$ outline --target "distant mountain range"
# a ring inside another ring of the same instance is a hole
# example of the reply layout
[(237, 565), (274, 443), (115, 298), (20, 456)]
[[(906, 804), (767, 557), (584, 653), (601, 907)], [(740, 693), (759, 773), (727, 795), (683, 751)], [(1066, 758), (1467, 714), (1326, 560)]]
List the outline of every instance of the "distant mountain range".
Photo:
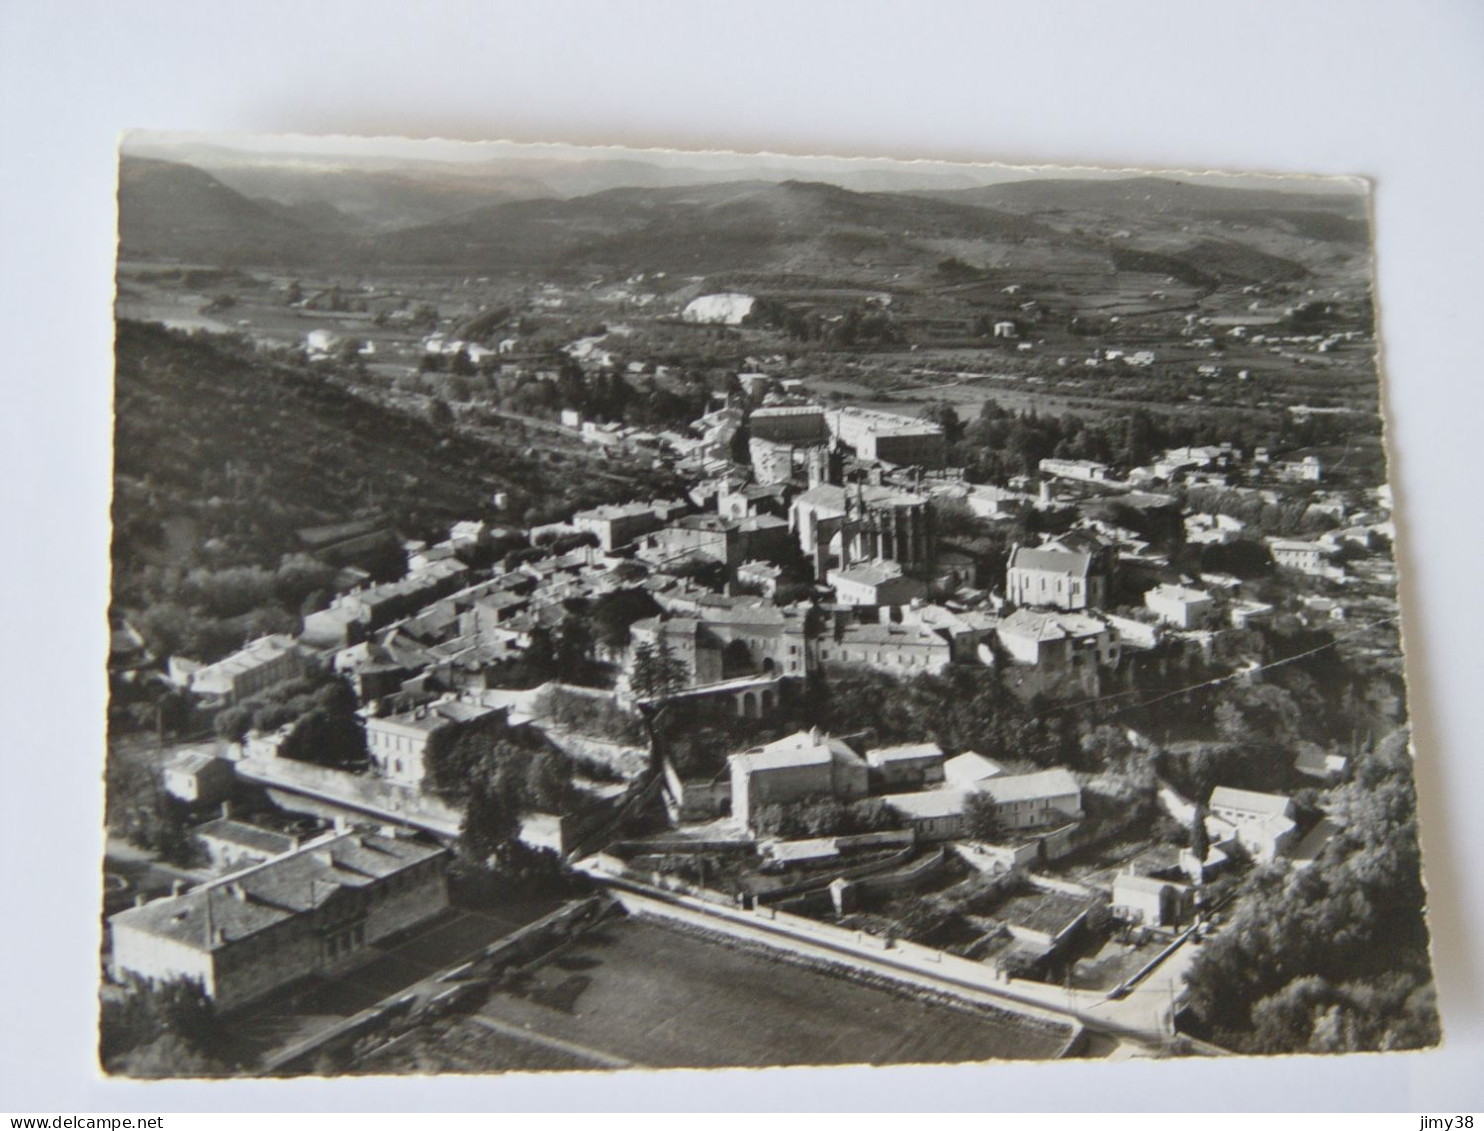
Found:
[(944, 191), (926, 190), (921, 194), (941, 199), (1015, 211), (1087, 211), (1142, 216), (1166, 214), (1204, 216), (1275, 211), (1331, 212), (1352, 219), (1365, 219), (1365, 198), (1358, 194), (1324, 193), (1273, 188), (1240, 188), (1200, 183), (1160, 176), (1142, 175), (1113, 179), (1039, 179)]
[[(224, 162), (216, 172), (150, 157), (124, 156), (120, 172), (120, 229), (122, 254), (231, 265), (336, 267), (425, 266), (490, 273), (568, 268), (664, 271), (693, 275), (744, 272), (838, 275), (866, 271), (909, 271), (959, 255), (987, 260), (1021, 245), (1108, 257), (1113, 269), (1152, 269), (1201, 282), (1301, 277), (1318, 261), (1366, 242), (1365, 200), (1360, 195), (1199, 184), (1146, 176), (1112, 179), (1055, 179), (905, 191), (861, 191), (826, 182), (763, 179), (721, 180), (676, 184), (696, 171), (623, 160), (387, 163)], [(647, 181), (569, 196), (553, 190), (616, 178)], [(1140, 256), (1159, 258), (1134, 268)]]

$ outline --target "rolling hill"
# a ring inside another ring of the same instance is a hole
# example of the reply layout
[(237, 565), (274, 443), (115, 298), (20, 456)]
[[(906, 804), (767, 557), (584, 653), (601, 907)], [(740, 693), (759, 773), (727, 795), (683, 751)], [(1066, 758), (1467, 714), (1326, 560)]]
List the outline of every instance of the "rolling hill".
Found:
[(305, 261), (335, 242), (322, 216), (317, 224), (283, 208), (251, 200), (204, 171), (186, 165), (150, 159), (126, 157), (121, 160), (118, 192), (120, 248), (123, 255), (152, 255), (227, 265), (250, 262)]
[(439, 167), (416, 167), (404, 170), (294, 164), (226, 163), (208, 169), (220, 182), (249, 198), (294, 208), (305, 207), (333, 208), (360, 232), (377, 232), (434, 223), (498, 202), (552, 197), (553, 191), (537, 178)]
[(844, 249), (861, 240), (880, 249), (886, 258), (909, 261), (937, 256), (919, 245), (929, 239), (1013, 240), (1060, 237), (1035, 222), (984, 208), (891, 193), (858, 193), (818, 182), (746, 182), (654, 189), (622, 188), (562, 201), (531, 201), (496, 205), (441, 223), (390, 234), (377, 240), (378, 251), (389, 264), (436, 263), (484, 268), (590, 265), (703, 274), (735, 270), (784, 271), (838, 266)]
[(293, 531), (372, 511), (385, 515), (395, 529), (420, 533), (454, 520), (486, 513), (492, 491), (509, 491), (516, 514), (528, 507), (561, 512), (624, 496), (623, 485), (580, 473), (558, 474), (512, 445), (491, 443), (362, 398), (311, 370), (267, 361), (227, 339), (186, 336), (157, 325), (122, 321), (117, 330), (115, 392), (115, 558), (136, 565), (159, 539), (162, 524), (187, 519), (224, 543), (223, 554), (268, 565), (295, 546)]
[(1353, 219), (1364, 219), (1366, 207), (1364, 195), (1277, 188), (1238, 187), (1143, 175), (1110, 179), (1056, 178), (1010, 182), (957, 190), (927, 190), (915, 194), (953, 202), (971, 204), (1025, 214), (1054, 211), (1087, 211), (1132, 218), (1160, 215), (1211, 216), (1273, 212), (1329, 212)]
[(120, 167), (120, 224), (123, 252), (229, 265), (429, 268), (494, 274), (568, 269), (639, 271), (705, 276), (736, 272), (849, 279), (872, 285), (908, 279), (952, 256), (974, 263), (1021, 262), (1092, 261), (1111, 271), (1156, 271), (1200, 285), (1301, 279), (1318, 267), (1363, 253), (1368, 231), (1364, 197), (1274, 189), (1244, 189), (1146, 178), (1022, 181), (968, 189), (864, 193), (821, 182), (759, 180), (614, 188), (570, 198), (553, 197), (536, 178), (490, 178), (470, 171), (408, 174), (364, 169), (289, 173), (281, 166), (245, 167), (236, 183), (270, 195), (256, 199), (189, 165), (127, 156)]

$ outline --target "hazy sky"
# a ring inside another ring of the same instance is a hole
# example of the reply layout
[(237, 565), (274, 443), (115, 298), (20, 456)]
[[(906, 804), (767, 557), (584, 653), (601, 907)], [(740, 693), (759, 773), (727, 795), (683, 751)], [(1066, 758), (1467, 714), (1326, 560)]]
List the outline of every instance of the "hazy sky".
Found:
[[(123, 142), (124, 152), (189, 159), (209, 149), (214, 162), (230, 161), (235, 153), (246, 163), (286, 160), (310, 165), (413, 160), (465, 164), (495, 160), (571, 161), (624, 160), (707, 171), (713, 175), (735, 169), (740, 176), (761, 168), (797, 173), (801, 178), (828, 180), (830, 174), (858, 174), (877, 170), (901, 176), (921, 175), (924, 186), (941, 185), (946, 177), (967, 185), (1046, 177), (1118, 177), (1150, 172), (1139, 168), (1114, 169), (1073, 166), (1021, 166), (930, 161), (902, 161), (880, 158), (815, 157), (767, 153), (712, 152), (541, 144), (379, 137), (225, 134), (131, 131)], [(1178, 170), (1153, 171), (1210, 184), (1243, 187), (1280, 187), (1288, 191), (1363, 192), (1365, 182), (1352, 178)]]

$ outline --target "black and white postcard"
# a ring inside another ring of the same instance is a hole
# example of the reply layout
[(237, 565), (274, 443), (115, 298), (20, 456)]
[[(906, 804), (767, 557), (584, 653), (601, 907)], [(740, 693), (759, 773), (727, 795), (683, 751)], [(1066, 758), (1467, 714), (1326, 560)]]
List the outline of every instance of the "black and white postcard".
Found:
[(1379, 372), (1370, 183), (1359, 179), (1008, 166), (328, 137), (132, 133), (120, 151), (111, 609), (99, 1054), (105, 1073), (127, 1077), (362, 1075), (1204, 1057), (1421, 1049), (1440, 1042), (1421, 865)]

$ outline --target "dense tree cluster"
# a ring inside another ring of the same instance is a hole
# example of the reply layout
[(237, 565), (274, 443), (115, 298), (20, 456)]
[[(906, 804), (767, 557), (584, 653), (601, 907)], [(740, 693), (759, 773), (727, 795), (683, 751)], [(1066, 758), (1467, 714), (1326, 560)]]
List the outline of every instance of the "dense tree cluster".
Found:
[(901, 344), (905, 339), (903, 332), (888, 310), (876, 307), (848, 306), (836, 317), (814, 307), (788, 303), (766, 296), (756, 298), (746, 324), (780, 330), (792, 341), (839, 347), (863, 347)]
[(1144, 465), (1164, 450), (1191, 445), (1213, 445), (1228, 441), (1249, 454), (1258, 445), (1281, 450), (1345, 441), (1357, 428), (1356, 420), (1313, 415), (1300, 420), (1285, 412), (1262, 414), (1223, 409), (1194, 414), (1156, 414), (1140, 408), (1095, 418), (1029, 411), (1013, 412), (991, 399), (984, 402), (977, 417), (962, 427), (962, 439), (950, 448), (950, 463), (966, 467), (975, 478), (1000, 483), (1015, 475), (1035, 475), (1043, 458), (1094, 460), (1125, 470)]
[(682, 690), (688, 681), (688, 673), (683, 662), (675, 655), (663, 638), (656, 647), (643, 642), (634, 647), (632, 669), (630, 681), (634, 693), (641, 698), (662, 698)]
[(189, 806), (164, 790), (159, 767), (120, 757), (110, 757), (107, 762), (105, 774), (106, 822), (109, 830), (138, 847), (157, 854), (165, 861), (188, 867), (196, 862), (197, 848), (190, 831), (192, 818)]
[(612, 741), (632, 745), (640, 745), (645, 741), (645, 730), (637, 717), (617, 706), (611, 696), (592, 696), (557, 688), (545, 694), (544, 708), (550, 719), (560, 727), (580, 734), (596, 736)]
[(460, 830), (459, 851), (469, 862), (484, 863), (502, 856), (518, 829), (520, 814), (534, 812), (561, 814), (569, 810), (575, 798), (572, 765), (566, 757), (550, 747), (535, 748), (503, 740), (496, 742), (473, 769), (464, 789), (464, 815)]
[(1242, 492), (1210, 487), (1194, 487), (1184, 491), (1184, 506), (1190, 513), (1203, 512), (1224, 514), (1241, 520), (1256, 532), (1289, 537), (1318, 534), (1340, 525), (1333, 515), (1312, 509), (1305, 493), (1298, 492), (1280, 502), (1273, 503), (1250, 491)]
[(871, 731), (881, 743), (918, 741), (930, 738), (948, 751), (974, 750), (990, 757), (1029, 761), (1039, 765), (1079, 765), (1083, 757), (1077, 721), (1071, 712), (1043, 712), (1038, 704), (1023, 702), (1005, 689), (995, 668), (963, 665), (951, 667), (939, 674), (921, 674), (906, 682), (888, 674), (865, 669), (843, 669), (811, 681), (811, 691), (803, 705), (806, 716), (831, 733), (844, 734)]
[(346, 766), (365, 762), (366, 744), (363, 724), (357, 714), (358, 703), (352, 687), (342, 678), (322, 669), (315, 669), (300, 678), (280, 683), (249, 699), (222, 709), (216, 716), (213, 725), (218, 736), (232, 742), (241, 742), (250, 730), (269, 734), (285, 726), (292, 726), (279, 749), (282, 756), (329, 766)]
[(1404, 732), (1398, 732), (1364, 756), (1346, 793), (1346, 824), (1313, 867), (1297, 870), (1274, 866), (1252, 873), (1231, 923), (1211, 940), (1190, 968), (1188, 1002), (1200, 1028), (1220, 1043), (1249, 1053), (1336, 1052), (1427, 1047), (1439, 1039), (1439, 1026), (1428, 958), (1411, 763)]
[(222, 1034), (216, 1009), (198, 981), (182, 978), (151, 982), (130, 974), (124, 986), (107, 988), (101, 1001), (99, 1058), (109, 1070), (142, 1077), (210, 1076), (224, 1074), (229, 1068), (220, 1058)]
[(779, 803), (765, 804), (758, 809), (753, 821), (756, 831), (762, 835), (791, 839), (838, 836), (880, 831), (900, 827), (900, 821), (876, 799), (847, 802), (828, 795)]
[(964, 810), (965, 831), (971, 838), (994, 843), (1002, 836), (1005, 830), (999, 814), (998, 806), (992, 795), (977, 791), (969, 794), (966, 800)]
[(606, 648), (621, 649), (628, 647), (630, 639), (630, 628), (635, 622), (658, 614), (662, 609), (648, 590), (636, 587), (626, 587), (609, 590), (593, 600), (588, 613), (593, 629), (595, 641)]

